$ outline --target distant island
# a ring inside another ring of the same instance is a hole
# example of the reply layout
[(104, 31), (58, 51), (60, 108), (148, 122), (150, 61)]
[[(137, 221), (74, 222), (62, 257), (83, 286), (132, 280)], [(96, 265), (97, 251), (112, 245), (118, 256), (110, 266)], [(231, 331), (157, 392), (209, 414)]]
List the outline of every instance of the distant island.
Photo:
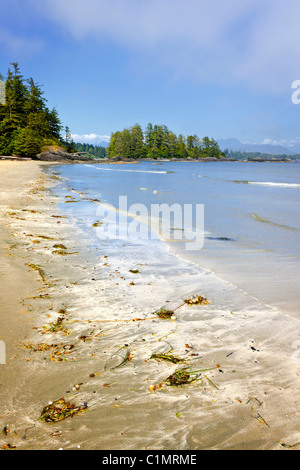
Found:
[(268, 143), (254, 144), (241, 142), (235, 138), (229, 139), (218, 139), (218, 143), (220, 147), (225, 154), (227, 158), (239, 160), (276, 160), (286, 161), (291, 160), (300, 160), (300, 148), (296, 146), (288, 148), (281, 145), (277, 145)]
[[(209, 160), (235, 161), (254, 162), (281, 162), (300, 161), (300, 154), (289, 154), (281, 153), (283, 154), (266, 153), (254, 151), (242, 151), (225, 148), (220, 157), (215, 159), (206, 157), (206, 161)], [(109, 144), (95, 145), (87, 143), (73, 143), (76, 151), (90, 159), (99, 160), (109, 160), (108, 148)], [(118, 156), (110, 159), (114, 160), (132, 160), (132, 157), (124, 157)], [(170, 159), (177, 160), (183, 160), (192, 159), (187, 156), (183, 158), (174, 156)], [(143, 160), (147, 159), (144, 152)], [(160, 159), (165, 159), (163, 158), (157, 157)], [(140, 157), (136, 158), (140, 160)]]
[(149, 159), (153, 160), (162, 159), (206, 159), (211, 158), (215, 159), (226, 158), (226, 155), (222, 152), (216, 140), (205, 136), (201, 139), (196, 135), (190, 135), (185, 137), (181, 134), (177, 136), (174, 132), (170, 131), (166, 125), (154, 125), (149, 123), (144, 131), (142, 129), (139, 123), (129, 128), (119, 131), (113, 133), (106, 151), (108, 158), (113, 159), (121, 158), (140, 159)]

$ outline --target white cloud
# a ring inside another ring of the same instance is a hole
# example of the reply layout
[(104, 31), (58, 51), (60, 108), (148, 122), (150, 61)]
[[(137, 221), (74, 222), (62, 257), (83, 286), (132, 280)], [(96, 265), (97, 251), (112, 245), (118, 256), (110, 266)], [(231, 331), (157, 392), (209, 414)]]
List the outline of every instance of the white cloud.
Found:
[(300, 64), (298, 58), (300, 54), (299, 28), (300, 20), (300, 0), (289, 0), (288, 4), (280, 0), (244, 0), (240, 2), (236, 0), (149, 0), (145, 1), (137, 0), (71, 0), (29, 0), (49, 18), (60, 24), (78, 39), (91, 37), (100, 41), (108, 39), (135, 53), (148, 57), (153, 68), (168, 67), (174, 79), (184, 77), (211, 83), (228, 83), (245, 84), (274, 92), (288, 91), (292, 81), (300, 78)]
[(79, 135), (81, 134), (72, 134), (72, 138), (75, 142), (82, 143), (86, 143), (94, 145), (96, 145), (104, 142), (107, 143), (110, 141), (110, 137), (108, 136), (91, 133), (92, 134)]

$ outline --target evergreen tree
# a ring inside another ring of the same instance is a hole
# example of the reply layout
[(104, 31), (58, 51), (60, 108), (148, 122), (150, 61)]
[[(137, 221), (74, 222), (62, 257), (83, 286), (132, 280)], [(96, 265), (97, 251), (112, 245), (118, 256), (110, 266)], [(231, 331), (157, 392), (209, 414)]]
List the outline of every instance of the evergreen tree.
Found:
[(21, 74), (17, 63), (12, 63), (8, 71), (5, 83), (5, 103), (1, 99), (0, 108), (0, 155), (12, 155), (29, 156), (33, 157), (41, 152), (42, 148), (48, 145), (63, 146), (69, 151), (73, 151), (73, 141), (64, 142), (60, 135), (62, 127), (56, 109), (49, 110), (46, 105), (46, 100), (43, 95), (40, 85), (35, 82), (32, 78), (25, 80)]
[(146, 155), (145, 154), (144, 135), (141, 127), (139, 124), (135, 124), (130, 130), (130, 144), (131, 150), (130, 155), (131, 153), (132, 158), (142, 158)]
[(137, 159), (141, 159), (144, 157), (152, 159), (156, 159), (187, 158), (187, 157), (195, 159), (211, 157), (219, 158), (222, 154), (216, 141), (205, 136), (202, 140), (196, 135), (190, 135), (185, 138), (181, 133), (178, 137), (164, 125), (153, 125), (149, 122), (143, 134), (140, 124), (137, 124), (129, 129), (125, 129), (121, 132), (119, 131), (112, 133), (110, 143), (107, 150), (107, 154), (109, 158), (122, 157)]
[(61, 140), (61, 135), (62, 125), (57, 112), (56, 108), (54, 108), (50, 111), (47, 111), (47, 119), (49, 124), (50, 130), (52, 134), (56, 139)]

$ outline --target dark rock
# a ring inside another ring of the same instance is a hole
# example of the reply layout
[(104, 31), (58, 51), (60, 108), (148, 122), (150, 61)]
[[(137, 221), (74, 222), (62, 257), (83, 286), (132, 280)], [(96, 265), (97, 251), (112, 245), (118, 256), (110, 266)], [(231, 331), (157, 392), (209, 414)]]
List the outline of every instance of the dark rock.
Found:
[(40, 154), (36, 156), (36, 159), (42, 161), (51, 161), (55, 162), (60, 161), (89, 161), (92, 159), (83, 155), (79, 153), (70, 153), (63, 149), (53, 149), (49, 148)]

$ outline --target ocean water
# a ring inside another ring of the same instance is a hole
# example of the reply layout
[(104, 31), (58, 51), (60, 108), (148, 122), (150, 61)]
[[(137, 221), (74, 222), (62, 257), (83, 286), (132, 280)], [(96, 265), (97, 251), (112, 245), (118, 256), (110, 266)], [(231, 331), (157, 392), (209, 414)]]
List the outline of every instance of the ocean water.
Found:
[[(170, 259), (182, 267), (183, 260), (187, 269), (205, 271), (265, 305), (271, 306), (295, 318), (300, 319), (300, 163), (184, 162), (164, 162), (160, 163), (144, 162), (134, 164), (118, 165), (96, 164), (60, 165), (54, 167), (49, 171), (60, 175), (61, 181), (54, 191), (66, 201), (61, 204), (61, 209), (70, 215), (75, 225), (74, 235), (85, 249), (105, 245), (116, 267), (148, 264), (155, 259), (158, 276), (169, 276), (166, 266), (170, 265)], [(165, 204), (169, 207), (175, 204), (182, 209), (182, 217), (171, 218), (169, 234), (166, 230), (159, 231), (159, 219), (153, 208)], [(184, 219), (185, 205), (193, 210), (198, 206), (204, 209), (204, 227), (199, 227), (196, 217)], [(186, 239), (196, 233), (203, 238), (203, 244), (192, 246)], [(97, 227), (92, 227), (96, 222), (103, 222)], [(126, 214), (126, 207), (130, 209)]]

